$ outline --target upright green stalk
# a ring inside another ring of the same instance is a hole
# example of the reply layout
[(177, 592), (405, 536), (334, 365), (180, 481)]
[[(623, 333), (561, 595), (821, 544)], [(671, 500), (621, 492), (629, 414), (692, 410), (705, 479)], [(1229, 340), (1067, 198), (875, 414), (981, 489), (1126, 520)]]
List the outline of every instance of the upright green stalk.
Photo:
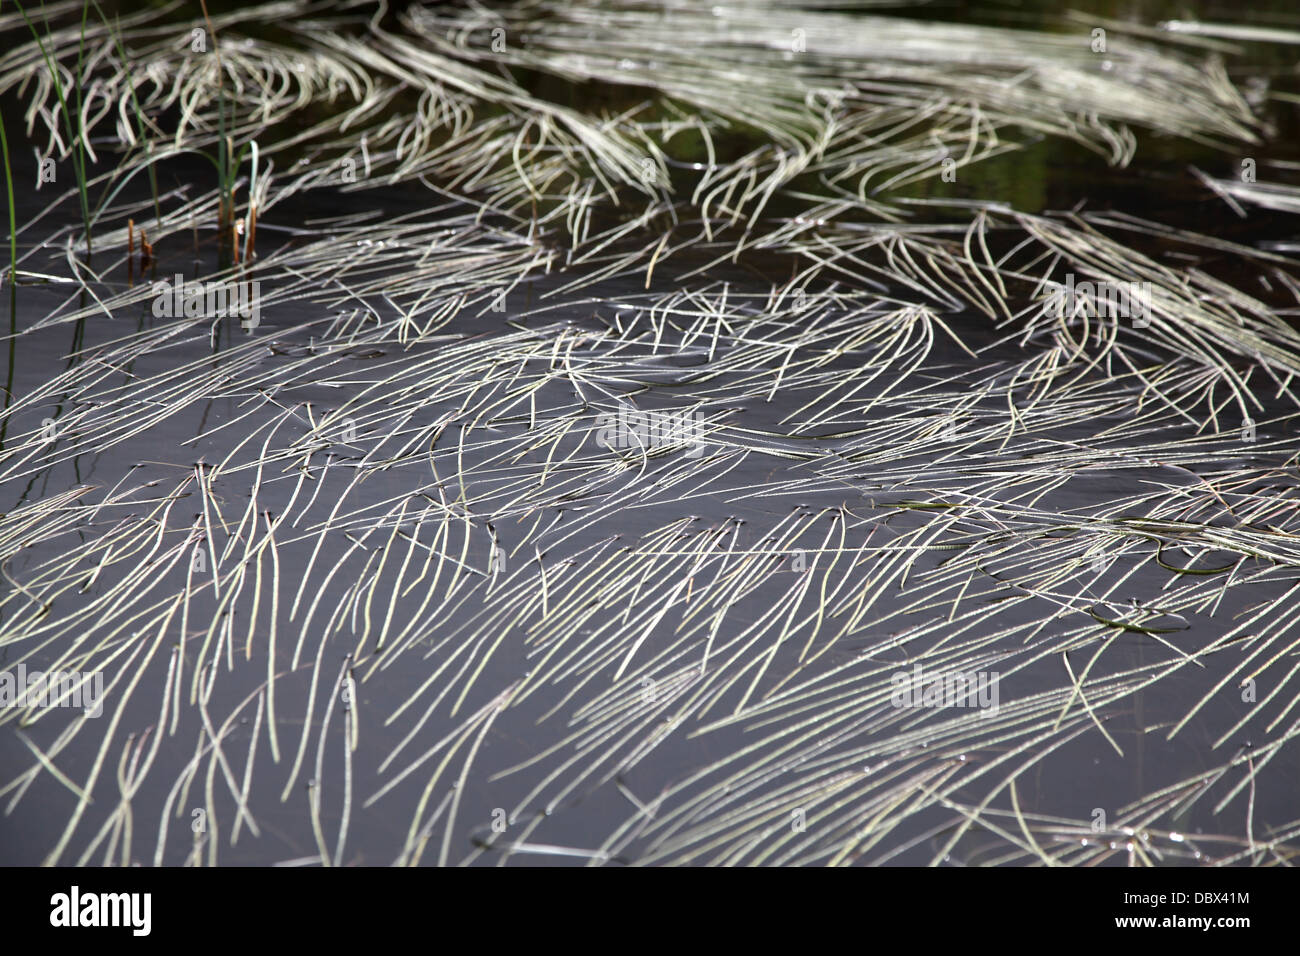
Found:
[(75, 151), (80, 198), (85, 228), (85, 238), (88, 262), (92, 256), (91, 241), (91, 230), (85, 161), (85, 143), (86, 131), (82, 125), (84, 113), (84, 106), (82, 96), (86, 23), (90, 8), (89, 2), (83, 2), (83, 11), (80, 30), (76, 75), (77, 129), (78, 133)]
[[(87, 181), (84, 160), (84, 130), (74, 129), (72, 116), (69, 110), (62, 82), (54, 61), (22, 4), (17, 2), (19, 11), (37, 43), (43, 55), (59, 100), (68, 137), (74, 142), (73, 161), (78, 184), (88, 259), (91, 253), (91, 230)], [(84, 34), (88, 5), (84, 5), (83, 13), (81, 41), (78, 59), (78, 104), (81, 100), (80, 73), (84, 51)], [(47, 18), (45, 22), (47, 35), (53, 41)], [(77, 124), (81, 122), (81, 109), (77, 110)]]
[(226, 106), (224, 94), (224, 78), (215, 28), (212, 23), (205, 0), (199, 0), (211, 39), (218, 75), (218, 125), (219, 137), (217, 162), (220, 194), (218, 225), (218, 247), (219, 269), (229, 266), (229, 252), (231, 241), (228, 233), (234, 215), (232, 189), (233, 179), (230, 168), (231, 160), (226, 124)]

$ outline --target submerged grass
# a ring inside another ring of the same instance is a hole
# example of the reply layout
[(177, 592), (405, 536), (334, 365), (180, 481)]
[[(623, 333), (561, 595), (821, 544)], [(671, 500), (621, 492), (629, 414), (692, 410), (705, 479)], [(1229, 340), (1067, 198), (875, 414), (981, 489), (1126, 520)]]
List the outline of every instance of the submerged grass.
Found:
[[(44, 863), (500, 863), (552, 856), (577, 863), (1292, 864), (1300, 845), (1292, 798), (1300, 699), (1292, 624), (1300, 614), (1300, 478), (1296, 471), (1299, 276), (1286, 248), (1251, 246), (1117, 210), (1054, 213), (948, 191), (916, 198), (1048, 136), (1123, 168), (1140, 158), (1137, 127), (1220, 150), (1263, 149), (1267, 126), (1232, 83), (1221, 50), (1183, 49), (1142, 28), (1101, 56), (1066, 21), (1060, 34), (846, 14), (830, 3), (684, 8), (608, 0), (479, 7), (350, 5), (341, 14), (289, 0), (202, 19), (212, 50), (198, 53), (173, 9), (119, 18), (63, 3), (0, 59), (0, 91), (27, 103), (26, 130), (52, 151), (86, 147), (76, 186), (20, 225), (10, 185), (10, 357), (78, 330), (63, 370), (19, 376), (0, 418), (0, 480), (11, 498), (0, 518), (0, 649), (7, 666), (103, 676), (102, 719), (34, 705), (0, 709), (5, 826), (19, 826), (40, 800), (59, 801), (62, 824), (31, 839)], [(191, 281), (259, 283), (260, 324), (196, 307), (160, 315), (158, 287), (132, 283), (135, 220), (151, 208), (159, 271)], [(991, 710), (897, 705), (894, 694), (917, 666), (935, 675), (995, 675), (1003, 697)], [(1293, 214), (1292, 186), (1201, 177), (1213, 200)], [(218, 178), (158, 191), (192, 152), (206, 154)], [(692, 427), (610, 437), (631, 411)], [(1094, 761), (1106, 771), (1077, 799), (1052, 785)], [(1105, 286), (1146, 289), (1138, 316), (1095, 292)], [(65, 203), (80, 196), (88, 259), (78, 260)], [(1045, 303), (1067, 280), (1079, 294), (1061, 309)], [(1152, 768), (1142, 754), (1158, 745), (1182, 756)], [(279, 803), (299, 811), (290, 836)], [(127, 187), (147, 170), (150, 195)]]

